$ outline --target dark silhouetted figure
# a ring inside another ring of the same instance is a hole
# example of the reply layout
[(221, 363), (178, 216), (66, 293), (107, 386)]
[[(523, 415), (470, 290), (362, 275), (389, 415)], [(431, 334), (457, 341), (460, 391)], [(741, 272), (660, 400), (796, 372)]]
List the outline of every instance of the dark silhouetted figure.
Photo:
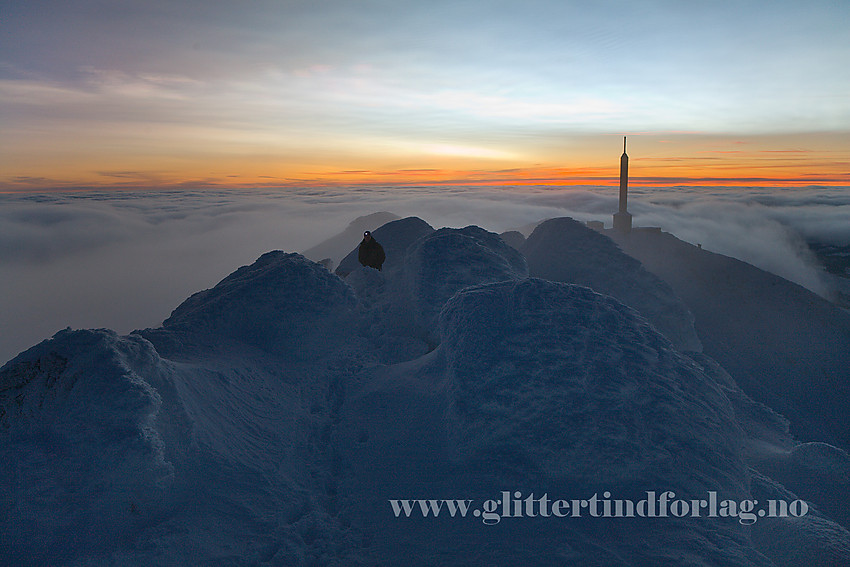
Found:
[(361, 265), (371, 267), (380, 271), (384, 262), (386, 257), (383, 247), (374, 239), (369, 231), (366, 231), (358, 249), (358, 259)]

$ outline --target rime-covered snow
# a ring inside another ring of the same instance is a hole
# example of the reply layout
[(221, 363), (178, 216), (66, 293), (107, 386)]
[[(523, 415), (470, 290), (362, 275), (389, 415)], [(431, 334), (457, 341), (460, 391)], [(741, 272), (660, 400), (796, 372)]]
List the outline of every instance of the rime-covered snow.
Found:
[(457, 291), (474, 284), (495, 282), (527, 277), (528, 271), (525, 260), (517, 251), (506, 244), (496, 235), (473, 226), (462, 229), (441, 229), (419, 240), (408, 249), (405, 257), (404, 270), (413, 300), (416, 319), (422, 327), (431, 331), (428, 335), (434, 343), (439, 339), (436, 330), (438, 316), (443, 306)]
[(160, 329), (151, 333), (162, 346), (159, 350), (168, 351), (167, 341), (174, 341), (184, 346), (198, 344), (222, 346), (234, 342), (249, 344), (264, 350), (285, 355), (289, 358), (308, 360), (325, 357), (350, 339), (350, 330), (353, 326), (353, 310), (357, 301), (352, 288), (320, 266), (298, 254), (289, 254), (276, 251), (264, 254), (251, 265), (240, 268), (209, 290), (198, 292), (178, 306)]
[(690, 351), (702, 351), (702, 346), (693, 326), (693, 316), (669, 286), (656, 276), (647, 271), (639, 262), (622, 252), (611, 239), (570, 218), (549, 219), (536, 227), (521, 249), (528, 261), (531, 275), (551, 280), (585, 285), (605, 294), (612, 296), (641, 313), (680, 349)]
[(81, 550), (104, 551), (114, 542), (173, 512), (175, 503), (171, 497), (176, 471), (166, 452), (176, 448), (165, 444), (162, 430), (179, 426), (181, 408), (169, 406), (167, 398), (173, 397), (173, 385), (168, 378), (169, 370), (148, 342), (138, 336), (120, 337), (109, 331), (65, 331), (29, 350), (25, 356), (5, 366), (0, 379), (0, 428), (3, 438), (0, 460), (0, 490), (4, 495), (4, 512), (2, 516), (2, 564), (51, 564), (76, 557)]
[[(120, 336), (109, 330), (66, 330), (28, 350), (0, 368), (0, 563), (11, 565), (531, 565), (834, 565), (850, 562), (848, 453), (832, 444), (796, 442), (784, 417), (750, 398), (712, 357), (688, 351), (688, 320), (667, 288), (630, 265), (642, 292), (618, 298), (623, 283), (605, 287), (618, 271), (605, 263), (621, 257), (593, 233), (555, 222), (525, 244), (538, 264), (566, 241), (599, 264), (593, 268), (575, 258), (583, 286), (530, 277), (525, 257), (494, 234), (477, 227), (434, 230), (419, 218), (390, 222), (372, 232), (389, 253), (384, 272), (358, 266), (353, 251), (335, 274), (297, 254), (271, 252), (182, 303), (160, 327)], [(489, 526), (477, 518), (395, 518), (388, 499), (491, 499), (505, 490), (561, 498), (588, 498), (594, 491), (637, 500), (647, 490), (672, 490), (682, 497), (701, 498), (711, 489), (730, 499), (803, 498), (812, 505), (804, 518), (764, 519), (748, 527), (732, 518), (630, 519), (572, 518), (508, 518)], [(658, 312), (681, 318), (663, 334)]]

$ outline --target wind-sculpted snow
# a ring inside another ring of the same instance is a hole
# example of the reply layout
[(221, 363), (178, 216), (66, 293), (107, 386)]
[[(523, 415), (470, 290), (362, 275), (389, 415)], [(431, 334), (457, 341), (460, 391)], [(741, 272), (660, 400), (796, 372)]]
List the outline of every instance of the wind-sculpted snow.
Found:
[(73, 564), (77, 562), (164, 565), (216, 562), (243, 564), (276, 557), (275, 564), (301, 565), (322, 554), (334, 542), (348, 546), (344, 529), (333, 517), (334, 459), (329, 440), (347, 379), (358, 359), (351, 346), (358, 343), (358, 329), (353, 319), (355, 300), (352, 288), (323, 268), (298, 255), (272, 252), (233, 273), (214, 288), (195, 295), (180, 306), (162, 329), (150, 329), (124, 338), (109, 331), (65, 331), (14, 359), (1, 370), (0, 385), (0, 488), (8, 495), (0, 520), (0, 564)]
[[(250, 266), (243, 266), (211, 289), (194, 294), (180, 305), (163, 324), (163, 329), (172, 340), (216, 344), (237, 340), (271, 352), (282, 353), (297, 359), (309, 359), (325, 354), (349, 339), (354, 327), (350, 314), (357, 300), (352, 289), (321, 266), (299, 255), (277, 251), (264, 254)], [(166, 343), (150, 336), (156, 344)]]
[(638, 261), (622, 252), (617, 245), (605, 236), (569, 218), (556, 218), (541, 223), (528, 238), (522, 249), (527, 259), (531, 276), (588, 286), (600, 293), (610, 295), (625, 304), (635, 309), (645, 317), (681, 351), (702, 351), (702, 346), (694, 328), (694, 317), (668, 285), (645, 269)]
[(671, 344), (622, 304), (586, 288), (533, 279), (474, 287), (456, 296), (445, 307), (441, 319), (444, 352), (447, 358), (453, 399), (451, 415), (458, 427), (451, 427), (458, 441), (458, 455), (481, 462), (514, 462), (550, 477), (562, 477), (584, 485), (603, 482), (617, 486), (642, 479), (650, 483), (662, 480), (672, 489), (718, 486), (739, 496), (744, 493), (744, 476), (740, 453), (740, 440), (731, 405), (716, 383), (707, 378), (691, 361), (674, 351)]
[(433, 336), (436, 341), (437, 318), (445, 302), (461, 289), (472, 285), (524, 278), (529, 274), (525, 260), (520, 253), (506, 244), (496, 235), (477, 227), (471, 226), (463, 229), (441, 229), (421, 239), (409, 248), (405, 260), (404, 268), (414, 302), (417, 320), (423, 328), (434, 330)]
[[(357, 267), (346, 276), (346, 280), (355, 290), (364, 309), (363, 332), (385, 362), (399, 362), (420, 356), (439, 344), (438, 315), (446, 301), (459, 290), (472, 285), (527, 277), (527, 269), (524, 258), (514, 249), (505, 244), (498, 235), (486, 231), (478, 227), (471, 226), (461, 229), (430, 230), (408, 246), (402, 258), (382, 272), (366, 267)], [(376, 239), (388, 226), (397, 231), (405, 227), (405, 234), (422, 232), (421, 223), (418, 219), (406, 219), (390, 223), (375, 231)]]
[(0, 370), (0, 485), (6, 508), (0, 516), (0, 563), (12, 565), (18, 562), (49, 564), (85, 551), (92, 553), (112, 547), (116, 539), (153, 522), (173, 506), (171, 490), (174, 479), (173, 453), (178, 446), (166, 447), (163, 437), (171, 434), (182, 418), (180, 411), (171, 404), (173, 393), (169, 367), (161, 360), (148, 342), (136, 336), (120, 337), (110, 331), (65, 331), (17, 356)]

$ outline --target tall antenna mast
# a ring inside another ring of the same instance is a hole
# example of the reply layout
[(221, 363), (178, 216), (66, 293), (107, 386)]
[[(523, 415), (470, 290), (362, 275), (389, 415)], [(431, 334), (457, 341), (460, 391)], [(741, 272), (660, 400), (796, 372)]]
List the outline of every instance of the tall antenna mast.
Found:
[(614, 214), (613, 225), (616, 230), (627, 233), (631, 231), (632, 225), (632, 216), (627, 210), (628, 178), (628, 164), (629, 158), (626, 152), (626, 136), (624, 136), (624, 150), (620, 162), (619, 211)]

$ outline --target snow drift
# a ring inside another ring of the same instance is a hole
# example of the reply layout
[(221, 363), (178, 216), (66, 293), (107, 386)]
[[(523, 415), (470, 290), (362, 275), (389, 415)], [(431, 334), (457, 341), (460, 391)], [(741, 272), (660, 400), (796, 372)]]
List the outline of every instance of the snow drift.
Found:
[(516, 250), (508, 246), (496, 235), (477, 227), (469, 227), (462, 229), (441, 229), (419, 240), (406, 251), (404, 268), (411, 294), (414, 300), (416, 318), (421, 326), (432, 331), (428, 337), (437, 342), (437, 319), (443, 306), (459, 290), (472, 285), (527, 277), (528, 271), (525, 260)]

